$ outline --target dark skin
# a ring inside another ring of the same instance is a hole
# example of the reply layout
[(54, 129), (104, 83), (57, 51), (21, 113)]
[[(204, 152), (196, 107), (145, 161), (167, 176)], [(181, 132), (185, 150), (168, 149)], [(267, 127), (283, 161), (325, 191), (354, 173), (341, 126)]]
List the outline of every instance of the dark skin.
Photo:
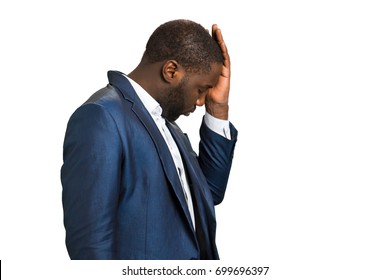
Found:
[(215, 23), (212, 27), (212, 36), (218, 43), (221, 49), (224, 59), (223, 64), (217, 63), (212, 63), (210, 73), (187, 73), (183, 67), (175, 60), (171, 60), (155, 63), (149, 63), (143, 59), (140, 63), (128, 76), (145, 89), (161, 106), (163, 111), (162, 116), (170, 121), (174, 121), (181, 115), (188, 115), (196, 109), (196, 106), (206, 106), (206, 111), (211, 115), (219, 119), (228, 120), (228, 101), (230, 86), (230, 58), (221, 31)]

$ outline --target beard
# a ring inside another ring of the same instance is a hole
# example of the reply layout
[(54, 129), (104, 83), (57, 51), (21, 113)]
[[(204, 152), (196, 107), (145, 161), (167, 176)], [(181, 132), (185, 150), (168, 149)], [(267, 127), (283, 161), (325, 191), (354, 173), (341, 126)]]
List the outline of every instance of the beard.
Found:
[(183, 115), (184, 106), (185, 102), (185, 88), (187, 84), (188, 78), (184, 77), (178, 86), (167, 91), (166, 96), (166, 97), (160, 104), (162, 108), (162, 117), (163, 117), (168, 120), (168, 121), (173, 122), (179, 118), (182, 113)]

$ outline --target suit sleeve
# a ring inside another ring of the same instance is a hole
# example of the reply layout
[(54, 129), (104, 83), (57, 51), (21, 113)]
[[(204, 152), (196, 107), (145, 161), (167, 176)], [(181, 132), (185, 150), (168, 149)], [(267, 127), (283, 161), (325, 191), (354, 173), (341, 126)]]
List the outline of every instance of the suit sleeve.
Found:
[(238, 132), (232, 124), (230, 124), (231, 140), (228, 139), (214, 132), (208, 128), (203, 120), (200, 130), (199, 156), (198, 160), (201, 168), (207, 180), (213, 197), (214, 203), (216, 205), (221, 203), (224, 197), (232, 163), (235, 145), (237, 140), (237, 136)]
[(61, 171), (61, 178), (63, 189), (63, 195), (64, 223), (66, 231), (66, 244), (71, 259), (111, 259), (115, 258), (114, 240), (115, 236), (115, 222), (119, 193), (121, 165), (121, 142), (117, 127), (111, 115), (98, 105), (94, 104), (88, 104), (80, 107), (72, 116), (69, 121), (65, 137), (63, 155), (64, 162)]

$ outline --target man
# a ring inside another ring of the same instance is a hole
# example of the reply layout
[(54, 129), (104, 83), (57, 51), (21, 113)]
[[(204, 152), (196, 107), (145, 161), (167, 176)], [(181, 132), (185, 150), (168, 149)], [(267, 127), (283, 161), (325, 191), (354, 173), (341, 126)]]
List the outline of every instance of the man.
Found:
[[(128, 75), (112, 71), (108, 72), (109, 84), (94, 94), (74, 112), (69, 121), (64, 142), (64, 161), (61, 171), (63, 190), (64, 223), (66, 230), (66, 244), (71, 259), (219, 259), (215, 241), (216, 226), (214, 206), (221, 202), (224, 196), (232, 161), (237, 132), (233, 125), (228, 121), (228, 100), (230, 80), (230, 58), (220, 30), (217, 25), (212, 25), (212, 36), (199, 24), (186, 20), (174, 20), (159, 26), (150, 37), (140, 64)], [(199, 156), (194, 152), (186, 136), (174, 122), (181, 115), (189, 115), (197, 107), (205, 104), (206, 112), (200, 130)]]

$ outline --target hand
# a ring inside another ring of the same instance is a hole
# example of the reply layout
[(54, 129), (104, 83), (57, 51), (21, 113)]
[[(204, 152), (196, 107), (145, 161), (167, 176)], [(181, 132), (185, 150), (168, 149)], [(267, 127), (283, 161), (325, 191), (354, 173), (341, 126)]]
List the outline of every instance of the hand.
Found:
[(228, 100), (230, 88), (230, 59), (226, 45), (223, 39), (221, 31), (216, 24), (212, 24), (212, 36), (220, 46), (224, 60), (222, 67), (222, 71), (218, 81), (216, 85), (212, 88), (210, 88), (206, 96), (205, 101), (206, 111), (213, 116), (220, 119), (227, 120), (228, 118)]

